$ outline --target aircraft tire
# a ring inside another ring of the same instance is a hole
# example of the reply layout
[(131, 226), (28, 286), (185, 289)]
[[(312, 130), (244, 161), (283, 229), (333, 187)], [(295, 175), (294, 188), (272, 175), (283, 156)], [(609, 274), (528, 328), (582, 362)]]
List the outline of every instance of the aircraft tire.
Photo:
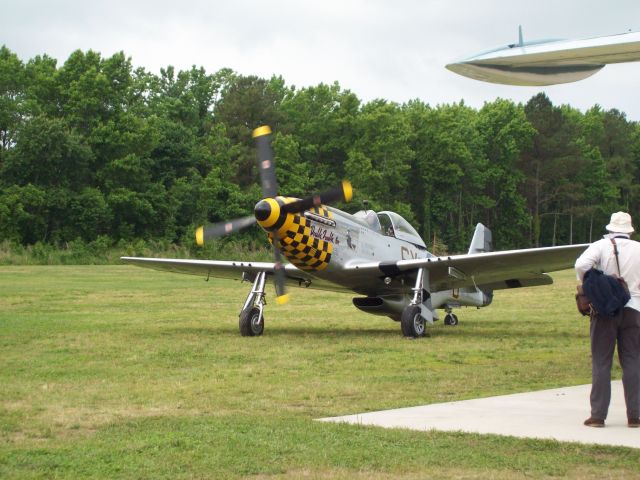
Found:
[(457, 316), (454, 314), (447, 314), (444, 320), (444, 324), (448, 326), (454, 326), (458, 325), (459, 321)]
[(425, 324), (425, 320), (420, 313), (420, 307), (416, 305), (409, 305), (404, 309), (401, 320), (401, 329), (404, 336), (407, 337), (415, 338), (424, 336), (426, 328)]
[(256, 307), (248, 308), (242, 311), (239, 318), (239, 328), (241, 336), (259, 336), (263, 334), (265, 321), (263, 317), (260, 322), (260, 310), (257, 306)]

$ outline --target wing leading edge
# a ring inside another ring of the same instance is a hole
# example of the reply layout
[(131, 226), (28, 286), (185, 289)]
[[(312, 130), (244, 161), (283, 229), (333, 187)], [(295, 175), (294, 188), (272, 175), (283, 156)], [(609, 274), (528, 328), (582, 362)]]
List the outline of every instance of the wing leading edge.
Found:
[[(244, 274), (251, 279), (259, 272), (265, 272), (270, 276), (274, 274), (275, 264), (271, 262), (251, 262), (179, 259), (136, 257), (121, 257), (121, 260), (125, 263), (141, 267), (170, 272), (225, 279), (242, 280)], [(314, 277), (290, 264), (285, 265), (286, 281), (288, 285), (339, 292), (348, 290), (338, 285)]]
[[(345, 268), (344, 274), (367, 284), (373, 279), (406, 275), (412, 276), (420, 267), (429, 270), (429, 287), (431, 291), (437, 291), (475, 286), (493, 290), (551, 284), (553, 280), (545, 273), (572, 268), (576, 258), (587, 248), (588, 244), (492, 252), (387, 262), (372, 262), (350, 265)], [(249, 262), (179, 259), (132, 257), (120, 257), (123, 262), (142, 267), (171, 272), (218, 278), (241, 280), (244, 274), (250, 278), (259, 272), (265, 272), (272, 276), (276, 265), (269, 262)], [(344, 292), (358, 291), (310, 275), (290, 264), (285, 265), (286, 280), (288, 285), (329, 291)]]

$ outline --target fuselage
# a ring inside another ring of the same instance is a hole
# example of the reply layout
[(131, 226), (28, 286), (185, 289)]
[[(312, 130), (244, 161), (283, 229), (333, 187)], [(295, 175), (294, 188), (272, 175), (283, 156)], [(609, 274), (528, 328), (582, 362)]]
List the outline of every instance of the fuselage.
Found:
[[(361, 276), (352, 270), (347, 273), (347, 267), (370, 262), (386, 262), (433, 257), (415, 229), (403, 218), (393, 212), (360, 211), (353, 215), (332, 207), (321, 205), (299, 213), (286, 213), (286, 204), (298, 199), (288, 197), (278, 197), (263, 200), (256, 205), (256, 216), (258, 223), (267, 233), (271, 241), (276, 243), (283, 255), (295, 266), (322, 280), (330, 282), (369, 298), (382, 299), (377, 309), (362, 308), (355, 299), (354, 304), (362, 310), (385, 315), (399, 314), (408, 303), (414, 286), (410, 276), (389, 276), (382, 273), (376, 278), (366, 275)], [(487, 302), (479, 292), (444, 291), (432, 293), (431, 308), (445, 307), (451, 304), (482, 306)]]

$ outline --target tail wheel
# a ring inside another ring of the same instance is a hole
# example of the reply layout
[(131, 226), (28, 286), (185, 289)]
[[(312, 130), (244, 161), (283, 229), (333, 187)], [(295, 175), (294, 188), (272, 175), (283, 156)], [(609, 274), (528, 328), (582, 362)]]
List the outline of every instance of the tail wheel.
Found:
[(402, 332), (405, 337), (411, 337), (415, 338), (424, 336), (426, 328), (425, 320), (421, 315), (421, 310), (419, 306), (415, 305), (410, 305), (404, 309), (401, 320), (401, 328)]
[(242, 336), (259, 336), (263, 334), (264, 328), (264, 320), (258, 307), (253, 307), (242, 311), (239, 318), (239, 329)]
[(450, 326), (455, 326), (459, 324), (458, 317), (454, 314), (447, 314), (444, 320), (444, 324)]

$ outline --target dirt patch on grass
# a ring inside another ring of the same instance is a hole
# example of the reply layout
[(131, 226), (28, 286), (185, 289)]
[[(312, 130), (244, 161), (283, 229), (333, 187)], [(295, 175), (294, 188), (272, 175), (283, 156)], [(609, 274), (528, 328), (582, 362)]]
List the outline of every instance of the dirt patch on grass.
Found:
[(166, 417), (189, 417), (212, 413), (190, 408), (184, 408), (180, 405), (171, 406), (167, 405), (146, 407), (142, 406), (135, 406), (104, 408), (94, 408), (79, 406), (48, 405), (44, 408), (39, 408), (35, 411), (28, 405), (15, 402), (4, 406), (8, 411), (24, 412), (31, 410), (32, 413), (28, 415), (28, 422), (16, 424), (13, 431), (6, 432), (3, 436), (6, 442), (18, 444), (36, 442), (46, 442), (54, 439), (58, 440), (91, 436), (109, 424), (119, 423), (139, 418)]
[(531, 476), (523, 473), (511, 471), (480, 471), (460, 469), (448, 469), (434, 468), (424, 470), (401, 473), (396, 472), (390, 473), (372, 470), (356, 471), (344, 469), (320, 469), (316, 470), (304, 469), (275, 474), (264, 474), (248, 477), (252, 479), (261, 480), (294, 479), (333, 479), (356, 479), (379, 480), (400, 479), (404, 480), (441, 479), (498, 479), (518, 479), (531, 478)]

